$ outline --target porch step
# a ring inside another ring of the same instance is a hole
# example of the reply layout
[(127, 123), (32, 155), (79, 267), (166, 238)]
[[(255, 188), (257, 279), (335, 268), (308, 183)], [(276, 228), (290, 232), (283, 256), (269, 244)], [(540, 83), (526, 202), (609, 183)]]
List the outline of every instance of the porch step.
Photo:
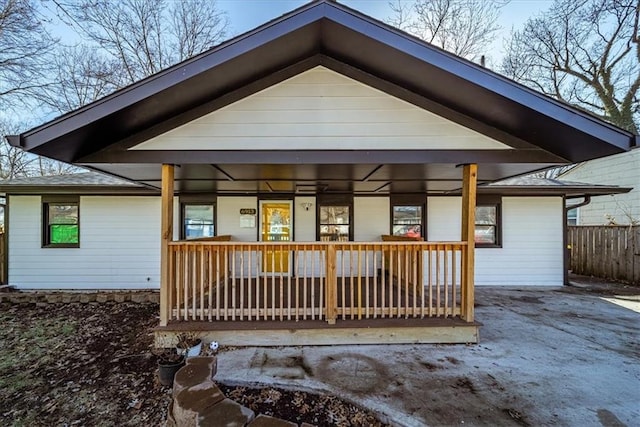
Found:
[(191, 321), (171, 322), (167, 326), (155, 328), (155, 344), (159, 347), (173, 347), (177, 341), (176, 335), (182, 332), (189, 331), (197, 332), (205, 343), (216, 341), (223, 346), (275, 346), (366, 344), (379, 344), (478, 343), (480, 322), (468, 323), (458, 318), (392, 319), (337, 320), (335, 325), (328, 325), (326, 321), (318, 320), (292, 321), (216, 321), (212, 322), (202, 321)]

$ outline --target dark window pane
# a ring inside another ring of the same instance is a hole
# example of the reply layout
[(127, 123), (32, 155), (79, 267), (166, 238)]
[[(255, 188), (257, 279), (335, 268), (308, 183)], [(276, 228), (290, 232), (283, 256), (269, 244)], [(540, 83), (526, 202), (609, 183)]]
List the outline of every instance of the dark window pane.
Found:
[(476, 225), (475, 230), (475, 243), (488, 244), (496, 244), (496, 226)]
[(49, 224), (78, 224), (78, 205), (58, 204), (49, 204)]
[(399, 236), (416, 237), (421, 237), (422, 223), (422, 206), (393, 206), (393, 235)]
[(79, 230), (78, 225), (64, 224), (57, 225), (50, 225), (50, 244), (79, 244)]
[(320, 224), (349, 224), (349, 206), (320, 206)]
[(186, 239), (190, 239), (204, 237), (210, 237), (214, 236), (214, 205), (184, 205), (184, 234)]
[(577, 225), (578, 210), (579, 209), (576, 208), (568, 210), (567, 215), (567, 219), (568, 225)]
[(476, 209), (476, 218), (475, 223), (478, 224), (496, 225), (496, 220), (497, 216), (496, 214), (497, 210), (496, 206), (477, 206)]
[(393, 224), (421, 224), (422, 220), (422, 206), (393, 206)]

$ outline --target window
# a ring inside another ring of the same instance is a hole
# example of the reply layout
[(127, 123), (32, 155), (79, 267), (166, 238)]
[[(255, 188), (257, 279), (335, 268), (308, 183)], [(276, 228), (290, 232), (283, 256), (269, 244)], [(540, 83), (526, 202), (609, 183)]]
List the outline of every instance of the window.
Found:
[(405, 196), (398, 195), (391, 197), (391, 233), (395, 236), (418, 237), (424, 238), (424, 229), (425, 197), (421, 196), (416, 197), (411, 195)]
[(572, 226), (578, 225), (578, 214), (579, 208), (572, 208), (574, 209), (569, 209), (567, 212), (567, 225)]
[(479, 200), (476, 207), (475, 230), (475, 241), (476, 247), (501, 247), (501, 225), (500, 198), (494, 198), (493, 200), (487, 199), (483, 199)]
[(52, 197), (43, 199), (43, 247), (79, 247), (79, 201), (78, 197), (72, 197), (58, 198)]
[(214, 207), (214, 203), (186, 203), (182, 205), (182, 228), (181, 233), (183, 239), (192, 239), (215, 236)]
[(353, 232), (352, 233), (353, 203), (352, 196), (332, 196), (330, 197), (319, 197), (318, 202), (318, 236), (320, 241), (347, 241), (352, 240)]

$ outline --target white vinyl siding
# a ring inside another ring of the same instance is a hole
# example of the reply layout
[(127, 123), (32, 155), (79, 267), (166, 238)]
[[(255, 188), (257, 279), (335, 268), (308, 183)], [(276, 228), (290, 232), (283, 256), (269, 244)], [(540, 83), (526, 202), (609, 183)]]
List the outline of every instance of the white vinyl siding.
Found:
[(390, 220), (390, 201), (388, 197), (354, 197), (354, 241), (381, 241), (381, 235), (389, 234)]
[[(305, 196), (303, 197), (296, 197), (294, 201), (294, 240), (300, 242), (314, 242), (316, 239), (316, 198), (313, 196)], [(305, 210), (303, 204), (310, 203), (308, 210)]]
[(9, 283), (21, 289), (132, 289), (159, 288), (160, 264), (160, 199), (156, 197), (126, 197), (80, 196), (80, 248), (42, 248), (42, 204), (40, 196), (9, 196)]
[(321, 148), (325, 150), (386, 149), (449, 149), (454, 150), (477, 149), (502, 150), (510, 147), (474, 131), (326, 68), (319, 66), (206, 115), (131, 148), (133, 150), (251, 150), (288, 149), (309, 150)]
[[(558, 197), (502, 197), (502, 248), (476, 248), (475, 253), (475, 275), (476, 285), (563, 285), (563, 214), (562, 199)], [(459, 240), (461, 227), (461, 199), (457, 197), (429, 197), (428, 202), (428, 240), (436, 241)]]
[[(217, 199), (217, 227), (218, 225), (217, 235), (231, 235), (233, 241), (240, 241), (253, 242), (257, 241), (258, 237), (259, 218), (260, 212), (258, 212), (258, 201), (257, 197), (251, 196), (243, 197), (219, 196)], [(247, 228), (241, 227), (240, 220), (240, 210), (245, 208), (256, 209), (257, 213), (255, 220), (255, 227), (251, 228)]]
[[(9, 283), (20, 289), (129, 289), (158, 288), (160, 271), (160, 197), (128, 197), (84, 196), (80, 198), (80, 248), (42, 248), (41, 198), (37, 196), (9, 196)], [(503, 197), (502, 202), (502, 248), (476, 248), (476, 285), (561, 285), (563, 280), (562, 223), (562, 199), (558, 197)], [(380, 235), (389, 233), (389, 199), (385, 197), (354, 197), (354, 221), (356, 242), (379, 241)], [(457, 197), (429, 197), (427, 205), (428, 241), (459, 241), (461, 226), (461, 199)], [(259, 223), (256, 217), (256, 228), (240, 228), (239, 212), (243, 208), (257, 208), (258, 199), (253, 196), (222, 196), (217, 198), (218, 234), (230, 234), (236, 242), (256, 242)], [(294, 206), (295, 241), (315, 241), (316, 200), (313, 196), (295, 197)], [(318, 256), (307, 259), (308, 273), (324, 274), (324, 267)], [(260, 261), (253, 254), (251, 266), (245, 263), (244, 268), (257, 275)], [(299, 275), (302, 271), (304, 260), (299, 256), (294, 268)], [(313, 204), (307, 212), (302, 206), (305, 201)], [(347, 270), (350, 263), (348, 255), (344, 260)], [(342, 266), (342, 254), (338, 254), (338, 262)], [(370, 273), (374, 265), (370, 259)]]
[(614, 185), (634, 188), (628, 193), (593, 197), (589, 204), (579, 208), (578, 225), (599, 225), (608, 224), (611, 220), (620, 225), (627, 225), (633, 221), (640, 221), (640, 148), (636, 148), (631, 151), (588, 161), (563, 174), (560, 179), (568, 181), (573, 181), (597, 184)]

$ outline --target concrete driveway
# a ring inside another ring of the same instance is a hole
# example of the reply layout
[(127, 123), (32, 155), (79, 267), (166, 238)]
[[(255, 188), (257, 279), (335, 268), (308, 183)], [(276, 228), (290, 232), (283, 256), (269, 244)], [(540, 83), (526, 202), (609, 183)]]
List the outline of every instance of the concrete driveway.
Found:
[(640, 296), (603, 295), (579, 288), (482, 288), (477, 288), (477, 320), (483, 323), (479, 345), (404, 345), (241, 348), (221, 351), (216, 380), (230, 384), (259, 384), (333, 393), (377, 412), (383, 420), (402, 426), (480, 425), (495, 426), (524, 425), (597, 426), (640, 426)]

